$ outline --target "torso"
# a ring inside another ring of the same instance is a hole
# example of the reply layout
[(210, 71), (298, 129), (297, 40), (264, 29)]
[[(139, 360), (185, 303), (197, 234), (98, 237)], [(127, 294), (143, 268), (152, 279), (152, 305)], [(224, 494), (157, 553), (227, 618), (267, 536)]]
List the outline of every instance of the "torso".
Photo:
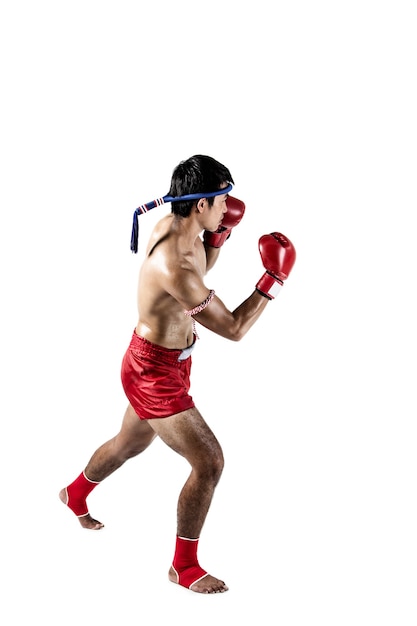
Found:
[(182, 349), (194, 343), (192, 319), (184, 314), (184, 308), (172, 294), (181, 287), (181, 272), (189, 270), (202, 278), (206, 268), (206, 258), (203, 244), (199, 236), (192, 238), (181, 220), (171, 214), (162, 219), (156, 226), (150, 238), (145, 259), (140, 270), (138, 289), (138, 307), (139, 319), (136, 329), (137, 333), (153, 343), (172, 349)]

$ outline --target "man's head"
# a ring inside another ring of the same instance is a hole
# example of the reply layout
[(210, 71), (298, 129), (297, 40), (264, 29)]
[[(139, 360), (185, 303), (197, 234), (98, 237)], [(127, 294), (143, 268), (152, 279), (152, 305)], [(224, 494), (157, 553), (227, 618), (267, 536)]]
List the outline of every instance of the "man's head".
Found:
[[(234, 184), (230, 171), (223, 165), (211, 157), (203, 155), (195, 155), (181, 162), (173, 171), (169, 193), (170, 196), (176, 197), (189, 194), (211, 192), (219, 190), (223, 185)], [(172, 203), (172, 213), (185, 217), (189, 216), (195, 201), (179, 201)], [(209, 206), (213, 206), (214, 198), (207, 198)]]

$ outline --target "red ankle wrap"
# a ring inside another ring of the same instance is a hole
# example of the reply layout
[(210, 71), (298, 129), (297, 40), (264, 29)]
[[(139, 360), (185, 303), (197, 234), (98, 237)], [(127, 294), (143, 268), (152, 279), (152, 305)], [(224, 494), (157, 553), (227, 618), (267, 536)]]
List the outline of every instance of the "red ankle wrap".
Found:
[(189, 539), (181, 537), (177, 537), (176, 542), (176, 546), (174, 558), (172, 566), (176, 573), (178, 578), (177, 583), (185, 587), (191, 588), (191, 586), (205, 576), (208, 573), (200, 567), (197, 557), (198, 539)]
[(86, 503), (86, 499), (90, 492), (99, 484), (98, 482), (90, 481), (85, 475), (83, 471), (66, 489), (67, 493), (67, 506), (79, 517), (84, 516), (88, 514), (88, 508)]

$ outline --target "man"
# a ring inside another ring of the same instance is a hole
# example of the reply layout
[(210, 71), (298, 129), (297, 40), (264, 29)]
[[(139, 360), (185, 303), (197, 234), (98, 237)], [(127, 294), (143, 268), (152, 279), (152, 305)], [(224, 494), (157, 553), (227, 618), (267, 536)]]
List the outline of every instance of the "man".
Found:
[[(221, 247), (242, 218), (245, 210), (244, 203), (228, 195), (234, 181), (228, 169), (210, 156), (196, 155), (180, 163), (173, 171), (169, 196), (173, 198), (171, 213), (160, 220), (152, 233), (141, 269), (138, 290), (138, 322), (122, 364), (122, 383), (129, 402), (119, 433), (96, 450), (82, 473), (69, 485), (60, 491), (60, 498), (77, 516), (83, 528), (97, 530), (104, 525), (89, 515), (86, 499), (91, 490), (129, 459), (144, 451), (157, 436), (189, 462), (192, 470), (179, 495), (177, 511), (177, 532), (174, 556), (168, 579), (198, 593), (218, 593), (228, 590), (225, 582), (207, 573), (199, 564), (197, 555), (198, 541), (224, 464), (221, 446), (189, 396), (191, 356), (197, 337), (195, 321), (221, 336), (234, 341), (240, 340), (258, 319), (287, 277), (295, 261), (295, 251), (290, 241), (278, 232), (266, 235), (259, 240), (259, 250), (266, 270), (251, 295), (232, 312), (228, 310), (220, 298), (204, 282), (205, 275), (217, 260)], [(185, 195), (193, 199), (175, 200)]]

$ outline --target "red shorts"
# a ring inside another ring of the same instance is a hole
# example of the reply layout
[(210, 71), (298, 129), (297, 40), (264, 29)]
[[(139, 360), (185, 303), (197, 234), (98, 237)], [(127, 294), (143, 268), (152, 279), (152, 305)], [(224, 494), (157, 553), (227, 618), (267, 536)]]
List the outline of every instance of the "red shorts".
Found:
[(183, 350), (169, 349), (154, 344), (134, 332), (129, 346), (123, 358), (121, 373), (122, 384), (127, 397), (138, 416), (142, 420), (168, 417), (191, 408), (195, 406), (192, 398), (189, 394), (190, 384), (191, 356), (190, 357), (191, 348)]

